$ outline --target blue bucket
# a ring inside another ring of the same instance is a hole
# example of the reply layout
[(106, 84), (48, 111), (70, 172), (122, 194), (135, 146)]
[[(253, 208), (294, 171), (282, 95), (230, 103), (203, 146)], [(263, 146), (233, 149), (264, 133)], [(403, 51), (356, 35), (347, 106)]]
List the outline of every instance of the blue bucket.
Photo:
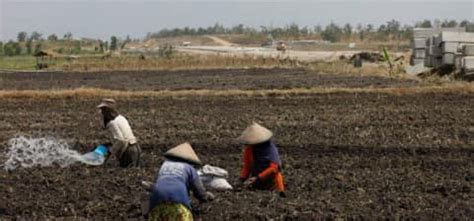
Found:
[(94, 151), (95, 152), (103, 156), (106, 156), (108, 153), (108, 147), (104, 145), (100, 144), (102, 145), (97, 146)]

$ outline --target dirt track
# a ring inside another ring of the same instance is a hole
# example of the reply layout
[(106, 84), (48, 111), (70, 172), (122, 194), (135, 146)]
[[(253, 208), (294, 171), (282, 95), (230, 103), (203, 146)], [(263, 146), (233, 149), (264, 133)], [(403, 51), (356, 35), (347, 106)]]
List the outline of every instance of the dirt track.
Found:
[[(146, 155), (144, 168), (123, 170), (115, 167), (102, 168), (75, 166), (65, 169), (56, 168), (22, 169), (11, 172), (0, 170), (0, 218), (19, 218), (74, 217), (97, 219), (139, 219), (139, 195), (143, 192), (137, 182), (142, 179), (152, 180), (162, 160), (161, 154), (168, 148), (185, 141), (190, 141), (205, 162), (230, 170), (231, 182), (237, 181), (241, 149), (233, 140), (248, 123), (255, 120), (274, 130), (283, 160), (289, 197), (283, 200), (270, 192), (257, 192), (241, 191), (217, 194), (218, 198), (215, 202), (202, 206), (204, 220), (292, 220), (306, 220), (320, 217), (363, 218), (425, 218), (429, 219), (458, 218), (471, 219), (474, 215), (474, 135), (473, 94), (437, 94), (425, 93), (401, 96), (369, 93), (356, 94), (346, 93), (334, 93), (308, 96), (264, 97), (196, 97), (174, 98), (145, 97), (138, 99), (120, 99), (120, 111), (130, 119)], [(6, 150), (5, 142), (19, 132), (26, 134), (47, 134), (66, 139), (82, 152), (107, 139), (100, 129), (94, 107), (99, 99), (72, 98), (63, 99), (39, 100), (31, 99), (0, 99), (0, 133), (1, 149)]]
[(60, 72), (50, 73), (0, 73), (0, 87), (3, 90), (38, 90), (61, 89), (73, 89), (81, 87), (86, 87), (133, 91), (148, 90), (171, 90), (194, 89), (281, 89), (315, 87), (345, 87), (349, 88), (360, 87), (372, 87), (376, 88), (393, 87), (408, 87), (417, 85), (417, 81), (407, 80), (399, 80), (375, 76), (334, 75), (322, 74), (301, 69), (292, 70), (286, 69), (258, 69), (224, 70), (219, 70), (166, 71), (110, 72), (63, 73)]
[(215, 36), (211, 36), (210, 35), (206, 36), (206, 37), (212, 40), (219, 45), (224, 46), (230, 46), (234, 45), (234, 44), (221, 38)]

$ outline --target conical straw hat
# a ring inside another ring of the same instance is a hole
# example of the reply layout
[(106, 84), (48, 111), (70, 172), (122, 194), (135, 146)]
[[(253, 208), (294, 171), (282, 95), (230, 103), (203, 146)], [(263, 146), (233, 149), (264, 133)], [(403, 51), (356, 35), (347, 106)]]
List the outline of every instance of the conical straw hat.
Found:
[(189, 162), (192, 163), (200, 165), (201, 163), (200, 159), (198, 157), (194, 151), (192, 147), (189, 143), (183, 143), (167, 151), (164, 155), (167, 156), (181, 159)]
[(239, 141), (245, 144), (257, 144), (270, 140), (270, 138), (274, 135), (271, 131), (255, 122), (253, 124), (246, 128), (243, 132), (240, 137), (237, 138)]

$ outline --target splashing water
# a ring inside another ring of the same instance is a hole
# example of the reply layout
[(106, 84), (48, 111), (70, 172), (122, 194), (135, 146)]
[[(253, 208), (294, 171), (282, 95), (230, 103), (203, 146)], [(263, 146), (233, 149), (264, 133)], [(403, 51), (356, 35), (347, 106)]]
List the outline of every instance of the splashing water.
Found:
[(58, 165), (63, 168), (67, 167), (76, 162), (88, 163), (84, 159), (83, 155), (76, 151), (70, 149), (69, 145), (63, 140), (59, 140), (52, 138), (32, 138), (21, 136), (13, 138), (8, 141), (9, 148), (7, 155), (7, 160), (4, 165), (4, 169), (9, 170), (13, 170), (19, 167), (27, 168), (36, 167), (46, 167), (54, 165)]

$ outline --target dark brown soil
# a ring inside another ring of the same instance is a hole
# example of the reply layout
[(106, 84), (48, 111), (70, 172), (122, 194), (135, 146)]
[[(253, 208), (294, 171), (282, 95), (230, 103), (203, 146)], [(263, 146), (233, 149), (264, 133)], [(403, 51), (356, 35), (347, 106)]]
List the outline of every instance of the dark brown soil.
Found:
[[(129, 118), (145, 153), (145, 166), (141, 169), (122, 169), (112, 166), (105, 168), (77, 165), (63, 169), (56, 167), (15, 170), (11, 172), (0, 170), (0, 219), (20, 218), (27, 220), (57, 217), (118, 220), (123, 219), (140, 219), (140, 195), (144, 192), (138, 184), (141, 179), (152, 180), (163, 159), (161, 155), (166, 149), (189, 140), (205, 162), (228, 169), (232, 184), (236, 181), (239, 173), (241, 149), (234, 139), (248, 123), (257, 121), (273, 130), (284, 164), (284, 173), (288, 190), (288, 198), (280, 198), (273, 192), (244, 190), (217, 194), (217, 201), (201, 206), (203, 220), (309, 220), (319, 218), (388, 218), (393, 219), (422, 218), (430, 220), (451, 219), (473, 219), (474, 213), (474, 94), (426, 93), (400, 96), (370, 93), (334, 93), (307, 96), (265, 97), (184, 97), (166, 98), (148, 97), (118, 100), (120, 112)], [(97, 144), (107, 141), (106, 133), (101, 130), (95, 106), (100, 99), (73, 98), (38, 100), (32, 99), (0, 99), (0, 159), (4, 158), (7, 140), (17, 134), (50, 135), (68, 140), (77, 150), (86, 151)]]
[(223, 69), (219, 70), (205, 70), (171, 71), (96, 72), (71, 73), (55, 72), (48, 73), (43, 72), (33, 73), (0, 73), (0, 88), (4, 90), (20, 90), (37, 89), (41, 90), (54, 89), (73, 89), (82, 87), (93, 88), (100, 88), (118, 90), (171, 90), (194, 89), (271, 89), (317, 87), (373, 87), (377, 88), (405, 86), (414, 86), (418, 82), (410, 80), (400, 80), (376, 76), (332, 75), (313, 72), (300, 69), (246, 69), (230, 70)]

